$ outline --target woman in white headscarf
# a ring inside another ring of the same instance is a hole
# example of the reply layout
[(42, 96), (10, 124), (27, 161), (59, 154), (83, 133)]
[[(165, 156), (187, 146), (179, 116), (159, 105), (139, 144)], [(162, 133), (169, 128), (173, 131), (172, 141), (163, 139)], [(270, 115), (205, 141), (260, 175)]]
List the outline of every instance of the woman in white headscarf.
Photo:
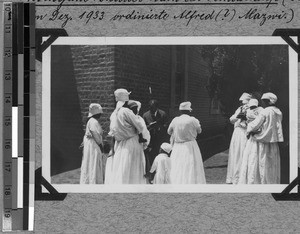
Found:
[(116, 102), (116, 106), (110, 117), (110, 131), (108, 134), (108, 138), (110, 138), (112, 148), (110, 152), (106, 162), (105, 177), (105, 184), (111, 184), (113, 181), (113, 165), (115, 150), (115, 140), (114, 136), (113, 131), (116, 127), (116, 121), (117, 117), (116, 114), (125, 103), (125, 102), (129, 100), (129, 96), (131, 92), (129, 92), (125, 89), (116, 89), (114, 93)]
[[(259, 146), (259, 142), (255, 141), (253, 137), (254, 136), (248, 136), (249, 139), (247, 141), (244, 152), (243, 153), (241, 166), (240, 173), (238, 181), (239, 184), (256, 184), (260, 182), (259, 173), (258, 165), (259, 167), (257, 149)], [(250, 99), (249, 103), (248, 104), (249, 108), (246, 113), (247, 123), (248, 124), (249, 124), (256, 119), (263, 109), (263, 108), (258, 106), (258, 100), (256, 99)], [(254, 133), (258, 133), (262, 130), (258, 128)]]
[(197, 135), (201, 133), (202, 129), (199, 121), (194, 117), (190, 116), (190, 112), (192, 111), (190, 102), (182, 102), (179, 107), (181, 114), (180, 116), (174, 118), (170, 124), (168, 129), (168, 133), (171, 137), (173, 146), (173, 149), (170, 157), (171, 159), (171, 169), (170, 176), (171, 184), (205, 184), (206, 182), (201, 152), (196, 140)]
[[(114, 153), (112, 167), (112, 174), (111, 178), (110, 183), (115, 184), (146, 184), (146, 179), (144, 178), (145, 170), (145, 160), (144, 156), (143, 149), (140, 144), (138, 134), (142, 132), (143, 126), (136, 115), (128, 108), (129, 94), (130, 94), (127, 90), (123, 89), (119, 89), (114, 92), (116, 99), (117, 103), (117, 107), (111, 117), (110, 134), (115, 138)], [(120, 102), (124, 102), (123, 106), (119, 107), (118, 104)]]
[(242, 158), (243, 153), (246, 145), (247, 140), (246, 133), (246, 112), (248, 108), (248, 103), (251, 98), (251, 95), (247, 93), (243, 93), (239, 100), (242, 104), (230, 118), (230, 122), (234, 125), (234, 129), (230, 144), (228, 162), (227, 170), (226, 183), (231, 184), (231, 183), (236, 184), (238, 181), (239, 177)]
[[(262, 95), (262, 105), (265, 109), (261, 111), (257, 118), (248, 124), (247, 130), (247, 134), (253, 135), (252, 139), (258, 142), (257, 147), (252, 150), (251, 154), (255, 154), (258, 159), (258, 179), (253, 183), (268, 184), (280, 184), (280, 153), (279, 149), (278, 142), (283, 142), (282, 121), (282, 113), (275, 105), (277, 98), (276, 94), (270, 93), (266, 93)], [(257, 132), (258, 129), (261, 129), (261, 131)], [(249, 184), (249, 178), (247, 182)]]
[(98, 120), (103, 112), (101, 105), (96, 103), (92, 103), (89, 107), (89, 112), (84, 139), (83, 140), (83, 154), (81, 168), (80, 180), (80, 184), (103, 184), (103, 163), (102, 158), (103, 153), (102, 152), (103, 144), (102, 139), (103, 131), (100, 124), (99, 124)]

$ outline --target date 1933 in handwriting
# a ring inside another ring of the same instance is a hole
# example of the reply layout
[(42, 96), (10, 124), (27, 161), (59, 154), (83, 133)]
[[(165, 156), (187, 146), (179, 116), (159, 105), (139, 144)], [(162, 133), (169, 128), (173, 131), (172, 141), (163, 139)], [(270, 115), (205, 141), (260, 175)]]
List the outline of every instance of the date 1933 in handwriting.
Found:
[(81, 14), (80, 14), (78, 18), (80, 19), (84, 19), (86, 24), (89, 23), (90, 20), (103, 20), (105, 15), (105, 12), (103, 11), (88, 11), (90, 12), (85, 11)]

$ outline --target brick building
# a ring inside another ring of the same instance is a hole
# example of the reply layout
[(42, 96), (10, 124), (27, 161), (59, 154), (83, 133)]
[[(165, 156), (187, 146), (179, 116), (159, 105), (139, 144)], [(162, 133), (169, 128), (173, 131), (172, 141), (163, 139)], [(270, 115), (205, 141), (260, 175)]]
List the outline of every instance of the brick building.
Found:
[(82, 152), (78, 148), (82, 140), (89, 104), (93, 102), (100, 103), (104, 109), (104, 113), (100, 120), (106, 135), (109, 127), (109, 117), (115, 106), (113, 91), (118, 88), (125, 88), (132, 92), (131, 99), (138, 100), (142, 103), (141, 113), (147, 111), (149, 99), (154, 98), (158, 100), (161, 108), (169, 114), (170, 120), (178, 114), (178, 106), (180, 102), (187, 100), (192, 101), (193, 115), (200, 120), (203, 131), (199, 138), (199, 143), (204, 160), (210, 156), (227, 148), (230, 139), (227, 134), (228, 120), (219, 113), (218, 106), (209, 96), (206, 86), (211, 75), (211, 69), (208, 62), (202, 56), (202, 47), (194, 45), (184, 46), (177, 46), (155, 45), (151, 46), (139, 45), (99, 46), (81, 46), (77, 45), (71, 46), (58, 45), (51, 48), (51, 122), (51, 160), (52, 166), (50, 171), (53, 175), (80, 167)]

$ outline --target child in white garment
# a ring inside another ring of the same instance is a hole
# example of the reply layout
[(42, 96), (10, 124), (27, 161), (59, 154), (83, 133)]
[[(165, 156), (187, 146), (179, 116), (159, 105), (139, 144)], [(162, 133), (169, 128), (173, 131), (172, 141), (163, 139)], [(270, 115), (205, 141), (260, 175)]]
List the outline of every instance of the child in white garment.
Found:
[(172, 148), (172, 146), (171, 145), (167, 143), (163, 143), (160, 148), (159, 154), (156, 156), (150, 171), (150, 173), (152, 173), (156, 172), (154, 178), (153, 183), (156, 184), (170, 184), (170, 177), (171, 163), (170, 156)]

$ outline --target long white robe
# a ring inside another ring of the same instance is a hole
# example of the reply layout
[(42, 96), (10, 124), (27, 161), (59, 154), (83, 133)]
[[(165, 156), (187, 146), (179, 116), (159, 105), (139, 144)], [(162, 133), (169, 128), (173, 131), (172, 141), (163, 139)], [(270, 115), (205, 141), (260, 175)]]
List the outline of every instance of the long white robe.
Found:
[[(246, 146), (243, 153), (241, 167), (239, 177), (237, 182), (240, 184), (256, 184), (260, 183), (259, 166), (258, 153), (262, 147), (262, 143), (258, 142), (251, 136), (247, 141)], [(248, 109), (246, 115), (247, 119), (247, 123), (249, 124), (256, 119), (256, 117), (260, 114), (263, 109), (262, 107), (258, 107), (252, 110)], [(256, 131), (262, 131), (258, 127)]]
[(111, 132), (115, 139), (114, 153), (112, 167), (112, 177), (109, 183), (116, 184), (146, 184), (146, 179), (144, 178), (145, 170), (145, 159), (143, 150), (143, 146), (138, 142), (138, 134), (142, 132), (143, 126), (136, 115), (132, 111), (127, 108), (121, 107), (116, 113), (115, 122), (112, 126)]
[(112, 174), (113, 168), (113, 162), (114, 156), (112, 151), (110, 151), (110, 152), (107, 156), (105, 168), (105, 177), (104, 184), (110, 184), (112, 183), (112, 179), (113, 173)]
[[(98, 121), (91, 117), (87, 123), (85, 135), (83, 141), (84, 145), (83, 152), (82, 164), (81, 165), (80, 184), (103, 184), (103, 178), (104, 174), (103, 169), (103, 158), (102, 153), (98, 144), (102, 144), (102, 137), (103, 131)], [(91, 136), (93, 137), (86, 137)]]
[(173, 146), (171, 156), (171, 169), (170, 178), (172, 184), (205, 184), (206, 182), (203, 164), (202, 156), (198, 145), (196, 141), (197, 134), (200, 134), (202, 130), (201, 129), (200, 122), (195, 118), (185, 114), (174, 118), (168, 128), (168, 132), (173, 140)]
[[(105, 170), (105, 179), (104, 183), (107, 184), (111, 184), (113, 181), (113, 169), (114, 153), (114, 149), (112, 149), (109, 154), (109, 157), (107, 158)], [(123, 101), (119, 101), (116, 103), (116, 107), (115, 109), (112, 113), (110, 117), (110, 132), (107, 134), (112, 137), (113, 137), (113, 129), (117, 128), (116, 127), (117, 122), (116, 121), (117, 119), (116, 114), (120, 108), (124, 105), (125, 102)]]
[(156, 156), (153, 163), (151, 168), (150, 173), (152, 173), (156, 172), (153, 182), (155, 184), (170, 184), (170, 178), (171, 164), (171, 160), (168, 155), (164, 153), (160, 153), (160, 154)]
[(255, 120), (248, 124), (247, 132), (251, 132), (255, 131), (260, 128), (263, 129), (259, 133), (254, 135), (253, 139), (260, 143), (258, 150), (258, 158), (260, 181), (261, 184), (280, 184), (280, 153), (278, 145), (278, 142), (283, 142), (282, 121), (282, 113), (278, 108), (273, 106), (269, 106), (262, 111)]
[(239, 178), (242, 159), (242, 157), (246, 144), (247, 140), (246, 133), (246, 121), (241, 121), (241, 120), (237, 118), (237, 116), (241, 111), (245, 112), (248, 108), (248, 107), (249, 106), (245, 105), (243, 106), (238, 108), (234, 114), (230, 118), (230, 122), (234, 125), (234, 129), (231, 140), (230, 144), (228, 162), (227, 170), (226, 183), (231, 183), (235, 184), (237, 183)]

